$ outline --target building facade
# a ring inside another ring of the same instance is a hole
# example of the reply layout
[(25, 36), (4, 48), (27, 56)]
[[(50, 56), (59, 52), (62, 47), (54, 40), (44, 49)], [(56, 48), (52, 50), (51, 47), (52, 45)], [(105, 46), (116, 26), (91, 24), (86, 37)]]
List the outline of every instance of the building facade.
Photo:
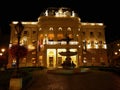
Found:
[[(58, 53), (65, 51), (69, 46), (69, 50), (75, 52), (77, 52), (77, 54), (73, 56), (71, 56), (71, 61), (73, 61), (77, 67), (86, 65), (87, 66), (95, 66), (108, 65), (107, 52), (106, 42), (105, 37), (105, 25), (102, 23), (95, 23), (81, 22), (81, 20), (74, 11), (70, 10), (69, 8), (65, 8), (61, 7), (62, 8), (49, 8), (44, 11), (38, 18), (38, 21), (32, 22), (24, 22), (23, 20), (22, 24), (24, 25), (24, 29), (21, 36), (20, 43), (22, 45), (26, 46), (29, 50), (29, 52), (27, 56), (20, 61), (20, 66), (44, 66), (49, 68), (51, 67), (55, 68), (57, 67), (61, 67), (61, 65), (64, 61), (66, 57), (67, 56), (62, 56)], [(17, 40), (15, 26), (18, 22), (17, 21), (13, 21), (10, 25), (11, 29), (11, 35), (10, 42), (10, 46), (17, 43)], [(10, 57), (9, 60), (9, 65), (7, 66), (11, 66), (14, 62), (14, 65), (16, 61)], [(71, 40), (69, 43), (68, 45), (66, 40), (65, 42), (65, 40), (66, 36), (70, 38)]]

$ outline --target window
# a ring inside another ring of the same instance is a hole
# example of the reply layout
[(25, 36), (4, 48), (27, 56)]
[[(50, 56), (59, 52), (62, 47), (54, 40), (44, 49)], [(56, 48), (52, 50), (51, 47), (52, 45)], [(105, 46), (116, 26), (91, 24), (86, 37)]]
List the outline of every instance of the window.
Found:
[(102, 35), (102, 33), (100, 32), (98, 32), (98, 37), (101, 37)]
[(48, 37), (49, 41), (53, 41), (54, 37), (54, 34), (48, 34)]
[(49, 30), (52, 31), (53, 31), (53, 27), (50, 27)]
[(58, 41), (63, 39), (63, 34), (57, 34), (57, 37)]
[(27, 35), (28, 33), (28, 31), (24, 31), (24, 35)]
[(71, 31), (71, 28), (69, 27), (66, 29), (69, 31)]
[(85, 36), (85, 32), (82, 32), (82, 35)]
[(102, 41), (99, 41), (99, 44), (102, 45)]
[(94, 37), (94, 33), (92, 32), (90, 32), (90, 37)]
[(62, 27), (59, 27), (58, 30), (62, 31)]
[(37, 31), (33, 31), (33, 34), (37, 33), (35, 32)]

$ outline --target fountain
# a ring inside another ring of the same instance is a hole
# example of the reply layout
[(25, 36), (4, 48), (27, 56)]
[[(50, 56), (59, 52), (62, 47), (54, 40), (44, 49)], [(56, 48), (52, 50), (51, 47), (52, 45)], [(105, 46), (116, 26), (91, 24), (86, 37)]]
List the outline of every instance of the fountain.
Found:
[(73, 40), (71, 39), (67, 36), (65, 39), (62, 40), (65, 40), (67, 43), (67, 47), (65, 52), (60, 52), (58, 53), (62, 56), (66, 56), (65, 60), (62, 64), (62, 68), (63, 66), (62, 70), (61, 68), (57, 68), (52, 70), (48, 70), (47, 73), (56, 74), (67, 75), (71, 75), (72, 73), (72, 75), (76, 74), (74, 75), (88, 72), (91, 70), (88, 68), (75, 68), (76, 65), (75, 65), (71, 59), (71, 56), (77, 55), (77, 52), (74, 52), (70, 51), (69, 45), (69, 41)]
[[(66, 48), (66, 52), (60, 52), (59, 54), (62, 56), (66, 56), (66, 58), (64, 62), (62, 64), (63, 68), (66, 69), (70, 69), (75, 67), (76, 66), (73, 61), (71, 63), (71, 56), (77, 55), (77, 52), (72, 52), (69, 50), (69, 46)], [(66, 37), (65, 39), (62, 39), (67, 42), (67, 46), (68, 45), (70, 44), (69, 43), (72, 39), (67, 36)]]
[(74, 75), (88, 72), (91, 70), (88, 68), (73, 68), (76, 66), (71, 59), (71, 56), (77, 55), (77, 52), (74, 52), (70, 51), (69, 45), (69, 41), (73, 40), (71, 39), (67, 36), (65, 39), (62, 40), (64, 40), (68, 43), (67, 44), (66, 52), (60, 52), (58, 53), (62, 56), (66, 56), (65, 60), (62, 64), (62, 68), (63, 66), (62, 70), (61, 68), (57, 68), (52, 70), (48, 70), (47, 73), (56, 74), (67, 75), (71, 75), (72, 73), (72, 75), (76, 74)]

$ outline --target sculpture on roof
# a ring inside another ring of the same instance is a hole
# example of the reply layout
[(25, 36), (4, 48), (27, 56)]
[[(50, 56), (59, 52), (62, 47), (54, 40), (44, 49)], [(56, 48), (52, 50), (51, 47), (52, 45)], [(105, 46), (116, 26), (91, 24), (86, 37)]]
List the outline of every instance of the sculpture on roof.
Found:
[(44, 15), (46, 16), (50, 16), (63, 17), (72, 16), (72, 17), (76, 16), (75, 12), (70, 9), (65, 7), (57, 8), (50, 7), (49, 9), (48, 7), (46, 11), (45, 9)]

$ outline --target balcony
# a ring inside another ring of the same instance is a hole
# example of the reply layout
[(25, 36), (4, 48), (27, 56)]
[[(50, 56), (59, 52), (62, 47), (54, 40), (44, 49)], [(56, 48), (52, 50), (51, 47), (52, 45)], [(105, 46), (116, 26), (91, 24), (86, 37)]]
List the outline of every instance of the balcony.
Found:
[(66, 48), (69, 46), (70, 48), (72, 45), (72, 48), (76, 47), (74, 48), (78, 47), (79, 42), (77, 41), (70, 41), (68, 45), (66, 41), (48, 41), (45, 45), (48, 49), (48, 47), (51, 48), (55, 48), (60, 47), (58, 48), (63, 48), (63, 45), (65, 49)]

